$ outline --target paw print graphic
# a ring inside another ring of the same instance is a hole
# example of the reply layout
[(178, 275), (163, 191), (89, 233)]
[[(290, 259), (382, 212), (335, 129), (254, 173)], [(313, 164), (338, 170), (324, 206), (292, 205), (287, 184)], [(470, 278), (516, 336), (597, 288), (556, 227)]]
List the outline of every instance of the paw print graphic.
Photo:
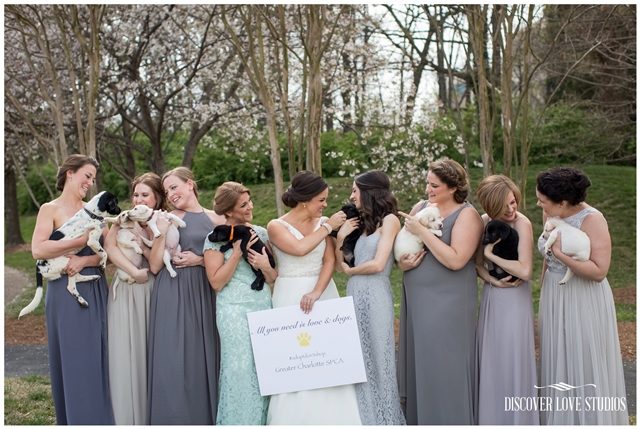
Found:
[(310, 345), (311, 337), (307, 332), (302, 332), (297, 335), (297, 340), (300, 347), (306, 347)]

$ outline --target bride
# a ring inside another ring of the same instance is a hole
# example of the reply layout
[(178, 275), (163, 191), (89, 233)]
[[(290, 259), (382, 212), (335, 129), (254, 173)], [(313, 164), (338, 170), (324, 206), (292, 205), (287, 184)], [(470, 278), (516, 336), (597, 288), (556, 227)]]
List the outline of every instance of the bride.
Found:
[[(320, 176), (308, 171), (301, 171), (294, 176), (290, 188), (281, 196), (284, 204), (292, 208), (288, 213), (277, 219), (272, 220), (267, 227), (269, 237), (278, 265), (278, 276), (275, 283), (272, 303), (274, 308), (294, 305), (298, 305), (306, 313), (310, 313), (316, 300), (330, 299), (340, 297), (332, 277), (335, 260), (333, 240), (326, 238), (332, 231), (338, 229), (346, 221), (346, 216), (341, 210), (328, 219), (322, 216), (323, 209), (327, 207), (328, 185)], [(344, 424), (353, 425), (361, 425), (354, 384), (281, 394), (271, 396), (267, 419), (268, 425), (297, 424), (330, 425)]]

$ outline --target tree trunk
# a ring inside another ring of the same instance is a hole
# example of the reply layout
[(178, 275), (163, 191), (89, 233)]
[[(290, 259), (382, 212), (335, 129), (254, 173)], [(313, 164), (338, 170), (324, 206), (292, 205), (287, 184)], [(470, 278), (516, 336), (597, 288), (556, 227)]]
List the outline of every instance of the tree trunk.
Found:
[(320, 138), (322, 118), (322, 75), (321, 68), (322, 50), (323, 10), (324, 6), (320, 5), (311, 5), (307, 6), (308, 28), (308, 41), (307, 45), (309, 52), (309, 65), (308, 108), (308, 130), (309, 134), (307, 142), (306, 169), (322, 175), (321, 162), (321, 157)]
[(17, 184), (15, 171), (13, 166), (8, 166), (5, 162), (5, 228), (6, 238), (5, 245), (10, 246), (25, 244), (21, 234), (17, 194)]

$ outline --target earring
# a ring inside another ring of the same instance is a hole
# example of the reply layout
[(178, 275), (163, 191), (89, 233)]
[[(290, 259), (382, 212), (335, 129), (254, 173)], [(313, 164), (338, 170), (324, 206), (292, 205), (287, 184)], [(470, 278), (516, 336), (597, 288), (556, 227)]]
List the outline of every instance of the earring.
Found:
[(305, 203), (303, 203), (303, 208), (307, 208), (307, 204)]

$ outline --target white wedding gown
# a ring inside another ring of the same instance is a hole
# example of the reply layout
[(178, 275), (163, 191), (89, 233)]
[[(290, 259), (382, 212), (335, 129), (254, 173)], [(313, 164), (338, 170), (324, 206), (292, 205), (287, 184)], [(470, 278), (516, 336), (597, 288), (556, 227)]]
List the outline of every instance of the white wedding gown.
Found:
[[(280, 394), (271, 396), (267, 419), (267, 425), (361, 425), (354, 384), (326, 388)], [(322, 260), (326, 245), (324, 240), (310, 252), (302, 257), (294, 256), (285, 253), (272, 244), (278, 268), (278, 276), (275, 283), (272, 301), (273, 308), (289, 306), (299, 306), (302, 296), (310, 291), (315, 287), (322, 265)], [(335, 284), (332, 279), (321, 296), (320, 300), (340, 298)], [(283, 220), (277, 219), (295, 238), (300, 239), (304, 237), (298, 230)], [(322, 218), (315, 229), (317, 229), (326, 218)]]

